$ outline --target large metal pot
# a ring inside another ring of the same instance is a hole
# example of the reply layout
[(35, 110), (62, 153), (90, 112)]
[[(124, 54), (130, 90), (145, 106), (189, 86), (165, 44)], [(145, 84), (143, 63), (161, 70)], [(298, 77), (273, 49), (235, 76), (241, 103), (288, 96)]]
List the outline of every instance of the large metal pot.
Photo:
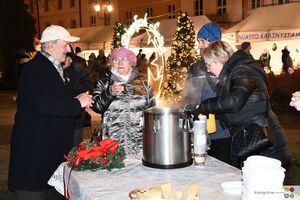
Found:
[(179, 109), (173, 108), (162, 108), (154, 107), (146, 110), (145, 109), (144, 116), (143, 148), (143, 165), (155, 168), (176, 168), (188, 166), (192, 164), (191, 147), (191, 141), (190, 126), (191, 120), (187, 114)]

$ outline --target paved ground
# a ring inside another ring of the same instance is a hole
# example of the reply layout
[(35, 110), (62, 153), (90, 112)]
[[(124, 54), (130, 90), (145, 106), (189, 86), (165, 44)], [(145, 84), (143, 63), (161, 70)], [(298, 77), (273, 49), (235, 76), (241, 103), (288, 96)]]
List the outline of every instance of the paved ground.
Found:
[[(16, 105), (12, 98), (15, 92), (13, 91), (0, 91), (0, 200), (9, 200), (13, 199), (11, 192), (7, 190), (7, 177), (10, 142), (10, 135), (14, 119), (14, 115), (16, 110)], [(300, 119), (300, 115), (282, 115), (278, 117), (281, 123), (285, 128), (287, 132), (288, 139), (291, 150), (294, 155), (300, 156)], [(300, 185), (300, 166), (292, 165), (288, 171), (286, 172), (285, 185)], [(85, 138), (90, 138), (91, 132), (96, 128), (98, 128), (98, 124), (100, 116), (89, 110), (88, 111), (92, 116), (92, 128), (85, 128)]]

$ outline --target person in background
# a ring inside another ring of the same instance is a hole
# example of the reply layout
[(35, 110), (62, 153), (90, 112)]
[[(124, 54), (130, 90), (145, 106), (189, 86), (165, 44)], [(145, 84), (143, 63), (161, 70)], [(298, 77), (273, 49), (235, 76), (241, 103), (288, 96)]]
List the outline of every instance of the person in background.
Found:
[[(93, 83), (85, 61), (82, 61), (82, 58), (78, 56), (73, 52), (71, 47), (71, 52), (67, 53), (66, 62), (65, 60), (64, 67), (64, 74), (65, 76), (68, 80), (73, 91), (73, 96), (75, 97), (79, 95), (79, 94), (88, 91), (91, 95), (93, 92), (94, 85)], [(85, 120), (88, 119), (89, 113), (86, 112), (84, 107), (81, 113), (81, 115), (77, 116), (75, 120), (73, 142), (73, 146), (78, 146), (83, 140), (83, 129)]]
[[(251, 60), (246, 60), (242, 58), (239, 52), (233, 53), (231, 46), (224, 42), (219, 41), (211, 44), (206, 49), (202, 51), (202, 55), (205, 61), (207, 69), (213, 73), (218, 77), (219, 81), (217, 88), (217, 96), (203, 101), (193, 113), (195, 114), (200, 113), (214, 113), (228, 125), (234, 138), (241, 137), (243, 132), (247, 132), (252, 131), (251, 127), (254, 124), (264, 127), (268, 126), (267, 121), (270, 107), (266, 85), (267, 77), (260, 65), (262, 63)], [(286, 158), (282, 158), (276, 145), (272, 146), (255, 153), (255, 155), (263, 155), (281, 160), (283, 167), (286, 163)], [(239, 145), (233, 138), (232, 145), (232, 160), (231, 164), (237, 167), (242, 167), (243, 162), (246, 158), (237, 157), (236, 150)]]
[(88, 69), (92, 80), (94, 84), (94, 88), (95, 87), (99, 79), (99, 74), (97, 68), (98, 66), (96, 61), (96, 57), (95, 53), (91, 53), (89, 56), (88, 65)]
[(243, 42), (241, 45), (241, 50), (242, 50), (250, 57), (248, 58), (254, 60), (254, 58), (251, 53), (250, 51), (252, 47), (251, 48), (251, 43), (249, 42)]
[(76, 55), (82, 51), (80, 47), (75, 47), (75, 53)]
[(266, 48), (265, 48), (262, 53), (259, 59), (262, 63), (265, 71), (267, 72), (265, 73), (271, 73), (271, 68), (270, 64), (271, 56), (269, 53), (269, 50)]
[(125, 48), (116, 48), (111, 52), (112, 64), (111, 69), (103, 79), (99, 80), (93, 94), (93, 98), (95, 102), (92, 108), (95, 112), (102, 114), (103, 121), (102, 132), (104, 138), (109, 137), (118, 141), (125, 149), (126, 154), (139, 154), (142, 150), (142, 133), (143, 127), (141, 127), (140, 122), (144, 110), (155, 105), (155, 99), (151, 87), (139, 72), (132, 67), (136, 65), (136, 56), (133, 52)]
[(290, 103), (290, 106), (295, 107), (296, 110), (299, 111), (300, 111), (300, 91), (297, 91), (293, 93), (292, 96)]
[(143, 53), (143, 50), (141, 49), (139, 49), (139, 52), (136, 57), (137, 57), (137, 59), (138, 61), (141, 57)]
[(75, 47), (75, 54), (79, 57), (83, 59), (85, 59), (85, 57), (80, 47)]
[(140, 67), (140, 63), (142, 59), (143, 51), (142, 49), (139, 49), (139, 52), (136, 57), (137, 61), (136, 66), (134, 66), (138, 68), (139, 65)]
[(288, 49), (286, 45), (282, 51), (282, 73), (289, 74), (293, 73), (294, 72), (293, 69), (293, 63), (292, 59), (290, 55), (290, 51)]
[(104, 50), (99, 50), (99, 53), (96, 59), (96, 68), (97, 72), (99, 75), (99, 79), (97, 81), (103, 78), (105, 75), (107, 68), (107, 59), (105, 55)]
[(140, 59), (139, 65), (137, 66), (136, 66), (139, 72), (142, 73), (142, 74), (146, 80), (147, 78), (147, 73), (148, 65), (148, 61), (146, 57), (146, 54), (142, 54), (141, 58)]
[[(184, 104), (188, 105), (190, 110), (194, 110), (200, 103), (206, 99), (211, 97), (215, 97), (216, 93), (217, 78), (212, 72), (207, 71), (204, 60), (201, 58), (198, 62), (194, 63), (191, 67), (187, 79), (186, 86), (184, 90)], [(224, 125), (222, 126), (219, 120), (216, 120), (216, 132), (209, 135), (211, 140), (210, 150), (208, 150), (208, 154), (226, 163), (230, 163), (231, 147), (231, 136), (229, 131)], [(201, 27), (197, 33), (198, 47), (200, 51), (206, 48), (211, 42), (220, 41), (221, 39), (221, 29), (218, 24), (211, 22)]]
[(55, 199), (56, 194), (54, 188), (50, 187), (47, 183), (52, 174), (61, 163), (65, 161), (64, 156), (73, 148), (74, 117), (80, 115), (82, 108), (92, 106), (93, 101), (91, 95), (86, 93), (82, 93), (74, 97), (68, 81), (63, 75), (63, 69), (61, 63), (65, 61), (67, 53), (71, 51), (69, 46), (69, 42), (74, 42), (80, 39), (71, 35), (63, 26), (51, 25), (43, 31), (41, 39), (41, 51), (37, 53), (35, 57), (24, 65), (20, 79), (18, 88), (17, 111), (15, 117), (15, 122), (12, 133), (8, 181), (9, 186), (15, 191), (16, 200), (37, 200)]
[[(85, 57), (81, 57), (80, 54), (77, 54), (80, 53), (81, 51), (82, 50), (78, 47), (75, 48), (75, 54), (73, 48), (70, 44), (71, 52), (70, 54), (69, 52), (69, 57), (71, 57), (72, 61), (74, 61), (80, 63), (80, 65), (84, 66), (85, 68), (89, 67), (87, 65), (87, 61), (83, 58)], [(76, 53), (76, 48), (78, 52), (78, 53)]]
[(96, 59), (102, 64), (106, 64), (106, 58), (104, 50), (102, 50), (102, 49), (98, 51), (98, 55)]

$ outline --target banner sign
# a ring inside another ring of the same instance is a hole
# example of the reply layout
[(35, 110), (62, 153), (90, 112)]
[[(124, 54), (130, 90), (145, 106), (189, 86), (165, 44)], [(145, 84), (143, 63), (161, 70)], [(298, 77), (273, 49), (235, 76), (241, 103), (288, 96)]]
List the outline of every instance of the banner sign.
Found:
[(291, 40), (300, 39), (300, 30), (280, 30), (276, 31), (272, 31), (256, 32), (237, 32), (237, 43), (241, 43), (245, 41), (251, 42), (254, 41), (270, 41), (287, 40)]

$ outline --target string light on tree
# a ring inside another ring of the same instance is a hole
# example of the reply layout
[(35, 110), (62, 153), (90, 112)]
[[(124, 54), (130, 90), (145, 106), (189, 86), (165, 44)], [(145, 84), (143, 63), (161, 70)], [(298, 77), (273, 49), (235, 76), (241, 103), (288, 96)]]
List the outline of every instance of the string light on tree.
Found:
[(124, 24), (120, 22), (116, 22), (115, 27), (114, 25), (113, 39), (111, 45), (112, 49), (120, 47), (122, 47), (121, 39), (122, 35), (126, 32), (125, 29), (125, 28)]
[(173, 37), (173, 41), (172, 45), (171, 54), (168, 59), (167, 63), (166, 72), (168, 74), (167, 78), (164, 82), (163, 87), (163, 93), (164, 101), (169, 102), (176, 105), (180, 104), (182, 100), (182, 90), (183, 90), (188, 71), (191, 65), (196, 62), (198, 56), (195, 49), (195, 38), (194, 25), (190, 18), (186, 12), (182, 12), (178, 12), (176, 33)]

